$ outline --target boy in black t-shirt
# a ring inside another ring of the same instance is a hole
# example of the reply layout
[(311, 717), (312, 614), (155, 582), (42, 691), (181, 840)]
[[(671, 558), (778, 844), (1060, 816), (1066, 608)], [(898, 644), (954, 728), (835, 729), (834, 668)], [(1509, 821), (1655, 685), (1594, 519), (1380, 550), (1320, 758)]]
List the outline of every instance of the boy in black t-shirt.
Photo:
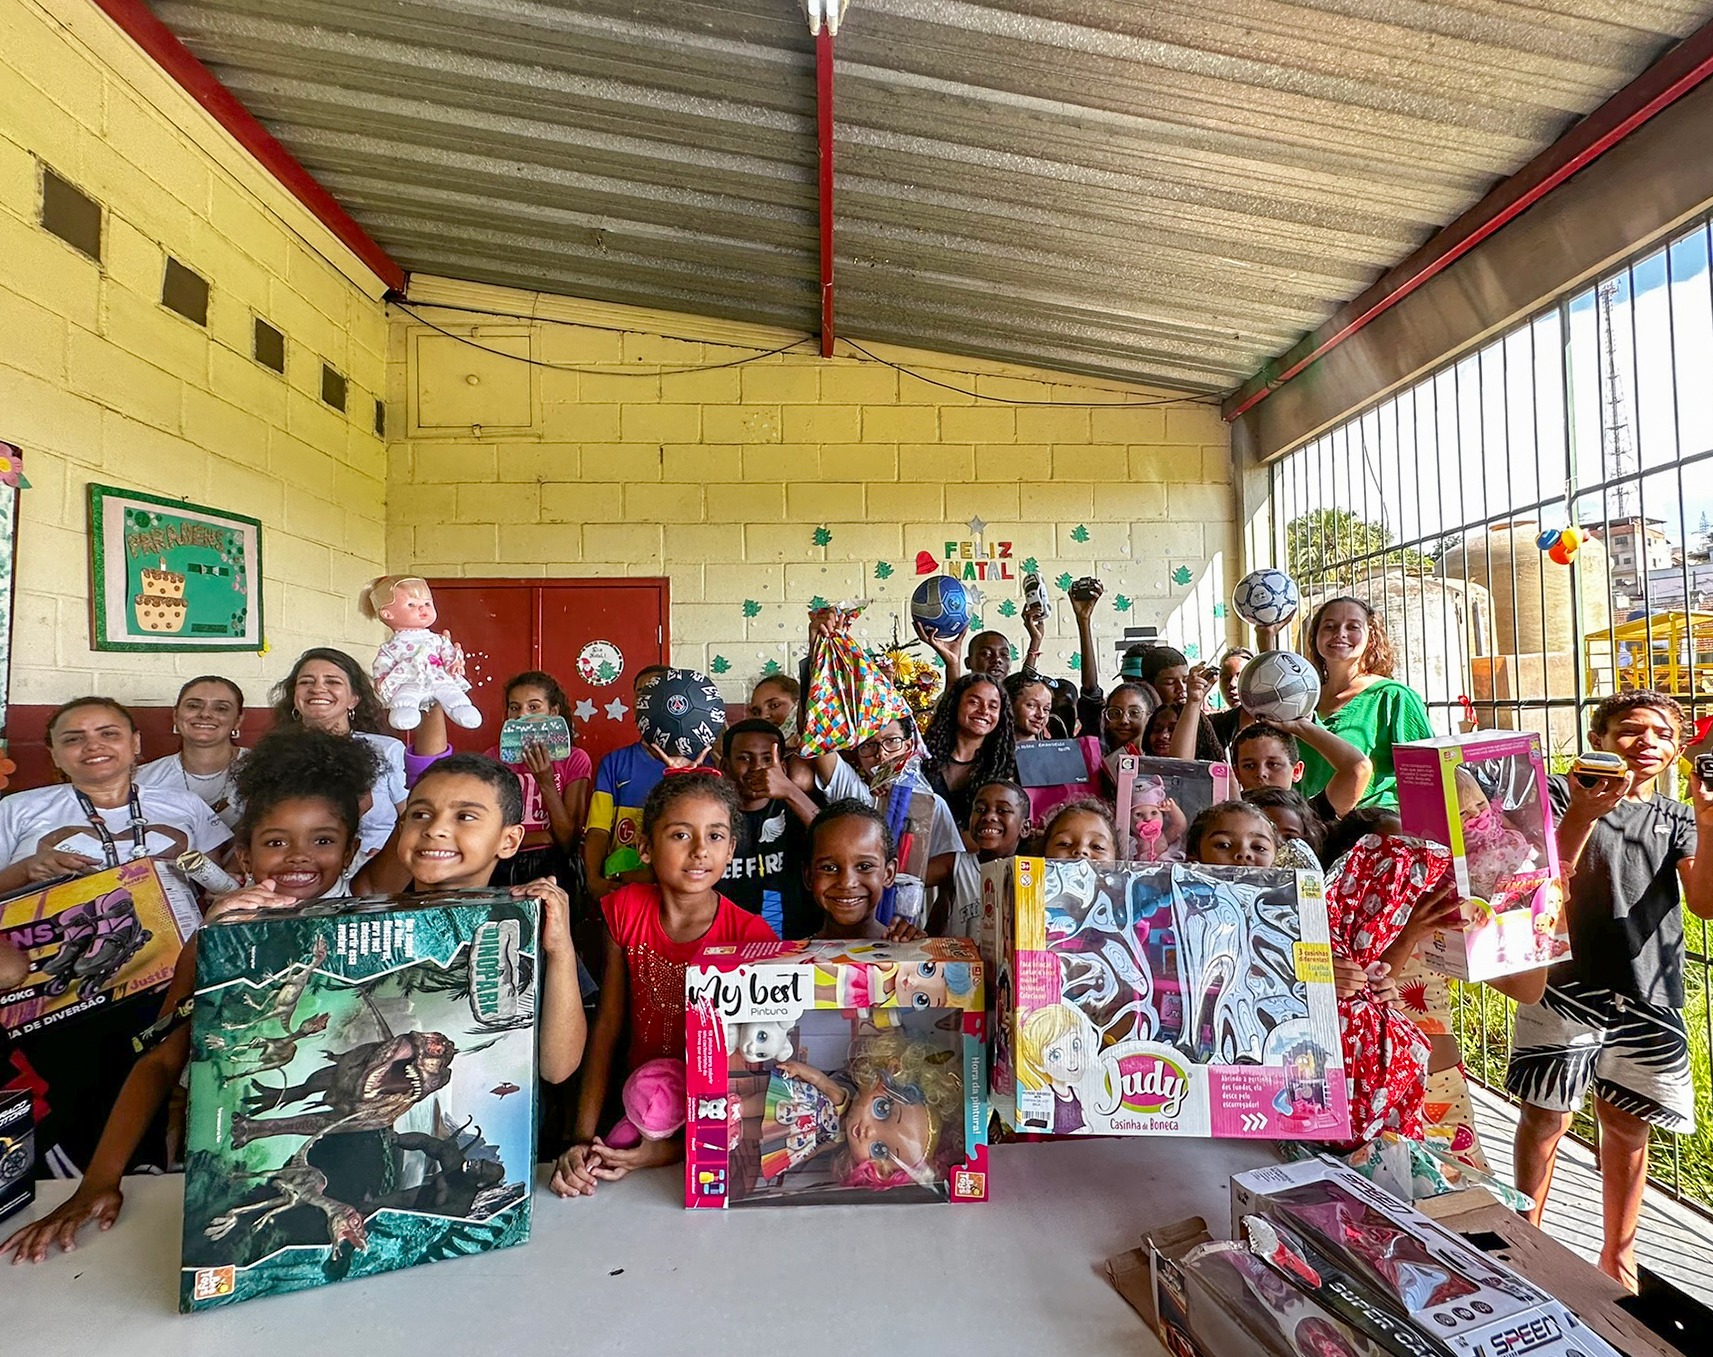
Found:
[(1572, 957), (1550, 969), (1541, 1001), (1518, 1007), (1506, 1088), (1524, 1104), (1514, 1144), (1517, 1186), (1538, 1203), (1530, 1217), (1538, 1226), (1555, 1164), (1558, 1143), (1591, 1085), (1595, 1094), (1604, 1192), (1604, 1240), (1600, 1268), (1633, 1291), (1636, 1285), (1634, 1243), (1646, 1176), (1649, 1126), (1682, 1134), (1694, 1129), (1694, 1099), (1683, 1010), (1684, 943), (1680, 897), (1699, 918), (1713, 918), (1713, 850), (1697, 859), (1697, 833), (1713, 834), (1713, 793), (1692, 778), (1693, 809), (1660, 794), (1656, 783), (1683, 753), (1685, 715), (1674, 699), (1653, 691), (1632, 691), (1607, 699), (1595, 709), (1589, 726), (1592, 747), (1620, 755), (1628, 770), (1624, 778), (1552, 778), (1549, 782), (1562, 873), (1569, 880), (1568, 919)]
[(785, 767), (785, 745), (781, 730), (766, 719), (753, 718), (732, 725), (725, 734), (723, 748), (726, 775), (740, 788), (745, 826), (719, 892), (746, 911), (764, 919), (782, 939), (805, 938), (820, 925), (820, 911), (805, 899), (806, 827), (819, 810), (809, 796), (795, 785)]

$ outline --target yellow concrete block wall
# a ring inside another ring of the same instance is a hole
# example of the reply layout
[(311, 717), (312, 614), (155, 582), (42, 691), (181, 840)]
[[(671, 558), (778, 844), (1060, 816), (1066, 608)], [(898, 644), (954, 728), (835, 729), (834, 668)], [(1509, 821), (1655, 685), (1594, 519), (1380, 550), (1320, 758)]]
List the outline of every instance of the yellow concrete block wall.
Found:
[[(183, 677), (209, 671), (231, 674), (258, 703), (298, 650), (313, 644), (350, 645), (365, 659), (376, 639), (354, 604), (360, 585), (383, 568), (385, 451), (375, 431), (375, 400), (384, 395), (386, 330), (380, 284), (87, 0), (0, 1), (0, 276), (0, 438), (22, 446), (30, 488), (21, 495), (10, 701), (40, 705), (91, 690), (146, 704), (170, 700)], [(90, 649), (86, 487), (92, 480), (250, 514), (263, 522), (265, 626), (271, 653), (162, 655), (98, 652)], [(43, 165), (104, 206), (102, 260), (98, 264), (39, 225)], [(163, 272), (170, 255), (210, 282), (208, 325), (202, 328), (160, 304)], [(287, 362), (283, 378), (253, 360), (253, 320), (258, 316), (285, 333)], [(345, 414), (320, 401), (324, 360), (350, 383)]]
[[(1076, 669), (1077, 636), (1062, 582), (1096, 573), (1108, 586), (1096, 620), (1103, 674), (1115, 672), (1114, 645), (1126, 628), (1152, 626), (1198, 655), (1214, 655), (1229, 636), (1223, 606), (1237, 543), (1228, 438), (1214, 406), (1131, 386), (939, 355), (865, 345), (923, 378), (853, 354), (824, 360), (809, 340), (785, 353), (739, 363), (799, 337), (751, 327), (425, 278), (412, 279), (412, 311), (393, 309), (391, 403), (404, 414), (389, 448), (387, 569), (450, 576), (669, 576), (672, 660), (714, 673), (734, 699), (772, 665), (794, 671), (811, 600), (872, 599), (860, 627), (869, 644), (909, 635), (908, 602), (922, 569), (952, 566), (982, 593), (980, 619), (1023, 643), (1021, 575), (1034, 562), (1055, 600), (1042, 668), (1066, 676)], [(529, 356), (535, 367), (480, 350)]]

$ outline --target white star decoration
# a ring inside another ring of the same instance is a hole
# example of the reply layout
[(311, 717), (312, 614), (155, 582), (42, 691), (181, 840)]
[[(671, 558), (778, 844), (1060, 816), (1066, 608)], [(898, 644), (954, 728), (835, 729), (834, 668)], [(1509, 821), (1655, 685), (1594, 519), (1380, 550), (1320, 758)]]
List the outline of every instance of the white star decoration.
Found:
[(978, 538), (983, 535), (988, 524), (978, 516), (968, 520), (967, 525), (972, 536)]
[(594, 720), (597, 708), (593, 701), (585, 698), (577, 702), (574, 711), (575, 718), (579, 723)]
[(974, 584), (966, 583), (964, 587), (972, 611), (979, 612), (985, 604), (985, 594)]
[(605, 705), (605, 712), (608, 718), (614, 721), (623, 722), (629, 710), (621, 698), (616, 698)]

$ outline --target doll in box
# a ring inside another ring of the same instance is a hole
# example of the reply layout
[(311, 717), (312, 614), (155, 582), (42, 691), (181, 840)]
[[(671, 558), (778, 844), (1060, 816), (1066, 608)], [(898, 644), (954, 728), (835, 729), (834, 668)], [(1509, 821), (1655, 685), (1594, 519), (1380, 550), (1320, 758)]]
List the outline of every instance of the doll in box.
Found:
[(932, 955), (934, 939), (924, 939), (930, 953), (929, 958), (900, 963), (886, 943), (854, 943), (847, 951), (848, 959), (867, 963), (861, 966), (843, 965), (829, 969), (815, 968), (816, 1002), (823, 1006), (864, 1010), (883, 1007), (920, 1009), (943, 1008), (972, 993), (978, 977), (968, 962), (939, 960)]
[(1494, 805), (1468, 768), (1457, 766), (1454, 774), (1472, 897), (1488, 902), (1495, 911), (1506, 907), (1506, 888), (1515, 876), (1540, 868), (1541, 852), (1524, 833), (1512, 826), (1501, 809)]
[(1131, 797), (1131, 827), (1137, 860), (1148, 863), (1186, 861), (1186, 841), (1188, 822), (1177, 802), (1167, 794), (1164, 779), (1157, 775), (1145, 775), (1137, 779)]
[(470, 686), (463, 676), (464, 654), (449, 636), (430, 631), (438, 616), (428, 584), (422, 578), (386, 576), (375, 581), (363, 594), (364, 612), (386, 624), (392, 635), (378, 650), (371, 672), (381, 702), (388, 708), (390, 725), (404, 732), (420, 725), (422, 712), (438, 702), (452, 722), (467, 729), (481, 725), (480, 713), (467, 696)]
[(838, 1181), (843, 1185), (878, 1189), (935, 1182), (944, 1175), (947, 1131), (958, 1128), (965, 1098), (959, 1062), (953, 1054), (902, 1029), (888, 1029), (857, 1038), (844, 1070), (831, 1075), (802, 1062), (781, 1062), (770, 1077), (763, 1122), (762, 1177), (775, 1178), (825, 1152), (837, 1155)]

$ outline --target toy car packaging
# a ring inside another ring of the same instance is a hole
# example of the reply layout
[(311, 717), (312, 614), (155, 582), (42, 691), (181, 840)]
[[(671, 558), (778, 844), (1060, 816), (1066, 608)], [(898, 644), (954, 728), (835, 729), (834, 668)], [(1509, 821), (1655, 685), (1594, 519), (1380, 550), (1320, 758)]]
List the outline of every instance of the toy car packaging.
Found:
[(26, 1088), (0, 1092), (0, 1222), (25, 1209), (35, 1198), (34, 1168), (35, 1160), (32, 1096)]
[(32, 969), (24, 984), (0, 995), (0, 1027), (19, 1037), (170, 982), (183, 941), (199, 926), (200, 913), (192, 890), (173, 869), (153, 859), (140, 859), (119, 866), (15, 893), (0, 903), (0, 936), (30, 957)]
[(984, 995), (979, 955), (972, 940), (931, 938), (915, 942), (796, 942), (706, 948), (687, 972), (687, 1056), (686, 1205), (693, 1208), (856, 1202), (983, 1201), (987, 1195)]
[(293, 910), (209, 924), (200, 935), (190, 1063), (180, 1308), (189, 1311), (519, 1244), (529, 1238), (536, 1120), (537, 903), (481, 889), (358, 901), (316, 901)]
[(1458, 1357), (1495, 1357), (1527, 1353), (1531, 1357), (1616, 1357), (1615, 1350), (1556, 1299), (1502, 1263), (1334, 1159), (1320, 1158), (1241, 1173), (1232, 1179), (1232, 1229), (1296, 1291), (1379, 1341), (1384, 1351), (1414, 1357), (1423, 1354)]
[(1182, 862), (1186, 859), (1189, 827), (1201, 812), (1233, 796), (1229, 765), (1123, 754), (1115, 759), (1116, 802), (1122, 855), (1141, 863)]
[(1397, 745), (1394, 750), (1403, 831), (1449, 848), (1463, 905), (1463, 928), (1436, 931), (1422, 950), (1425, 963), (1454, 978), (1477, 981), (1538, 968), (1567, 958), (1570, 949), (1541, 737), (1533, 732), (1503, 732), (1443, 737)]
[(1322, 883), (1317, 875), (1281, 870), (1174, 864), (1096, 863), (1020, 858), (983, 866), (983, 942), (995, 970), (994, 1079), (996, 1107), (1017, 1131), (1064, 1135), (1168, 1135), (1323, 1140), (1348, 1139), (1350, 1121)]

